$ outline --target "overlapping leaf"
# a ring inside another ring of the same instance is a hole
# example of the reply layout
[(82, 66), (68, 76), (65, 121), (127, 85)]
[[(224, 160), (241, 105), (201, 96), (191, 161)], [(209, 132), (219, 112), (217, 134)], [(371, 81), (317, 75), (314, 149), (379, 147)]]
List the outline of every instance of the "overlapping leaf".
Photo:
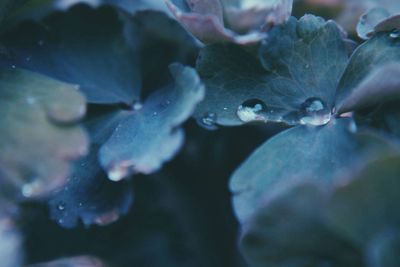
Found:
[(57, 13), (44, 19), (42, 23), (30, 22), (23, 23), (2, 36), (2, 44), (7, 47), (9, 64), (28, 69), (71, 83), (79, 85), (81, 91), (85, 93), (88, 101), (92, 103), (124, 103), (129, 104), (138, 100), (141, 84), (140, 73), (138, 67), (138, 56), (133, 47), (127, 44), (124, 34), (124, 20), (114, 8), (104, 7), (95, 10), (85, 6), (78, 6), (65, 13)]
[[(337, 189), (333, 196), (328, 208), (327, 215), (329, 220), (339, 231), (357, 244), (362, 245), (368, 244), (383, 231), (393, 228), (398, 229), (400, 226), (400, 214), (398, 211), (397, 206), (399, 195), (398, 177), (399, 169), (399, 156), (392, 156), (383, 158), (373, 162), (350, 178), (352, 182)], [(362, 209), (359, 207), (368, 207), (368, 209)]]
[(234, 43), (242, 45), (257, 43), (266, 36), (265, 33), (271, 26), (280, 24), (286, 21), (291, 13), (293, 0), (247, 1), (249, 0), (233, 1), (207, 0), (208, 1), (190, 0), (175, 0), (166, 2), (169, 8), (172, 13), (182, 24), (187, 30), (200, 40), (206, 43)]
[[(158, 169), (163, 162), (171, 158), (182, 142), (182, 132), (173, 130), (189, 116), (195, 104), (202, 98), (203, 90), (194, 71), (178, 66), (171, 67), (177, 86), (172, 86), (173, 81), (167, 67), (172, 61), (186, 61), (195, 47), (192, 40), (177, 23), (170, 19), (163, 13), (147, 11), (139, 12), (131, 16), (111, 7), (92, 8), (84, 5), (79, 5), (66, 12), (55, 14), (44, 19), (41, 23), (31, 22), (23, 23), (3, 35), (8, 53), (4, 56), (8, 63), (44, 73), (78, 85), (87, 96), (89, 102), (107, 104), (122, 103), (129, 108), (134, 109), (141, 105), (139, 101), (141, 97), (145, 97), (160, 88), (165, 87), (157, 96), (150, 97), (142, 109), (133, 117), (122, 123), (118, 133), (111, 137), (112, 144), (108, 143), (101, 156), (103, 166), (111, 170), (113, 180), (121, 179), (133, 171), (148, 173)], [(118, 139), (119, 134), (127, 135), (133, 131), (138, 134), (139, 139), (132, 136), (121, 145)], [(147, 143), (139, 141), (142, 136), (150, 136), (149, 130), (157, 132), (158, 136), (147, 137)], [(163, 144), (166, 139), (170, 141), (159, 154), (156, 150), (157, 144)], [(136, 146), (137, 141), (143, 148), (136, 147), (127, 157), (126, 147)], [(167, 96), (177, 98), (168, 100), (171, 105), (162, 103)], [(146, 126), (154, 122), (161, 123), (154, 128)], [(119, 176), (115, 179), (115, 168), (119, 169)], [(151, 164), (148, 160), (157, 155)], [(125, 171), (120, 173), (124, 165)], [(153, 79), (156, 72), (157, 79)]]
[(1, 127), (0, 136), (0, 167), (2, 190), (1, 194), (10, 196), (10, 188), (22, 189), (22, 194), (28, 197), (35, 197), (48, 193), (55, 188), (63, 184), (70, 170), (71, 161), (87, 153), (87, 140), (85, 132), (76, 123), (85, 113), (86, 106), (84, 98), (72, 85), (60, 82), (38, 74), (27, 71), (15, 69), (2, 69), (0, 73), (0, 123)]
[(369, 145), (359, 141), (357, 136), (350, 132), (352, 126), (350, 121), (346, 119), (339, 119), (321, 127), (313, 127), (299, 126), (280, 133), (259, 147), (232, 175), (230, 183), (230, 188), (233, 193), (233, 203), (237, 217), (242, 222), (246, 221), (262, 202), (276, 192), (299, 180), (307, 179), (320, 181), (331, 185), (337, 177), (359, 164), (360, 159), (368, 153), (364, 151), (369, 149)]
[(183, 132), (178, 126), (190, 117), (196, 104), (201, 101), (204, 95), (204, 89), (197, 74), (193, 69), (176, 64), (169, 67), (175, 80), (175, 84), (171, 84), (165, 88), (155, 92), (144, 102), (143, 107), (134, 114), (120, 121), (113, 134), (102, 147), (100, 151), (100, 162), (107, 170), (110, 179), (115, 180), (119, 180), (125, 177), (130, 173), (141, 173), (148, 174), (158, 170), (164, 162), (171, 159), (177, 152), (183, 142)]
[(399, 214), (396, 207), (398, 200), (398, 182), (399, 156), (386, 151), (377, 159), (365, 162), (360, 170), (352, 169), (348, 172), (346, 181), (332, 188), (325, 187), (319, 182), (307, 182), (301, 181), (293, 186), (287, 187), (266, 203), (258, 210), (254, 217), (245, 224), (241, 245), (242, 251), (252, 266), (298, 266), (322, 266), (326, 264), (334, 266), (397, 266), (399, 258)]
[(362, 254), (356, 247), (341, 236), (336, 234), (324, 221), (323, 215), (328, 199), (328, 191), (317, 183), (301, 183), (284, 192), (260, 208), (257, 212), (256, 216), (243, 227), (244, 231), (240, 242), (242, 252), (252, 267), (258, 267), (269, 266), (273, 267), (284, 266), (362, 266)]
[(399, 80), (397, 65), (400, 61), (400, 51), (398, 47), (400, 43), (400, 36), (394, 36), (389, 32), (383, 32), (378, 34), (360, 46), (353, 54), (345, 71), (338, 87), (337, 94), (336, 106), (338, 113), (349, 111), (371, 105), (382, 103), (386, 101), (398, 99), (400, 88), (400, 78)]
[[(197, 69), (207, 88), (206, 98), (198, 107), (195, 115), (201, 120), (214, 113), (214, 123), (221, 125), (238, 125), (253, 121), (281, 121), (291, 124), (300, 124), (303, 117), (307, 117), (305, 105), (310, 104), (316, 100), (320, 102), (315, 111), (317, 116), (324, 120), (328, 119), (334, 104), (334, 99), (337, 85), (347, 62), (347, 54), (340, 30), (333, 22), (325, 22), (320, 18), (309, 15), (302, 18), (298, 21), (292, 17), (285, 25), (272, 29), (260, 50), (260, 56), (263, 66), (250, 54), (239, 47), (218, 45), (208, 46), (202, 49), (197, 65)], [(256, 103), (264, 105), (263, 109), (254, 110)]]
[(127, 116), (129, 112), (123, 111), (119, 111), (114, 108), (92, 114), (90, 112), (86, 124), (90, 134), (92, 143), (90, 153), (85, 157), (78, 161), (74, 166), (74, 170), (65, 186), (60, 190), (55, 191), (49, 199), (50, 217), (61, 225), (68, 228), (77, 226), (81, 222), (87, 226), (94, 224), (105, 225), (113, 222), (128, 211), (132, 202), (132, 190), (130, 184), (126, 182), (116, 183), (109, 181), (106, 174), (102, 169), (98, 160), (98, 151), (102, 144), (109, 138), (119, 121)]

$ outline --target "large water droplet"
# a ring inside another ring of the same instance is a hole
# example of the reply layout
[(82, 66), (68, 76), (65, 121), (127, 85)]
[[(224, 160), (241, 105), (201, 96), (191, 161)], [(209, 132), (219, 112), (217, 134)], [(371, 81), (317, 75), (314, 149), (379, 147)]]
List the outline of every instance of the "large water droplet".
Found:
[(205, 128), (209, 130), (214, 130), (218, 129), (218, 127), (216, 123), (217, 117), (218, 116), (214, 113), (205, 113), (203, 117), (202, 117), (197, 120), (198, 124)]
[(267, 110), (267, 108), (264, 102), (258, 99), (251, 99), (244, 102), (238, 107), (237, 111), (237, 115), (241, 121), (245, 122), (260, 121), (266, 122), (267, 120), (266, 114)]
[(302, 104), (299, 119), (300, 124), (307, 125), (311, 125), (318, 126), (327, 124), (330, 120), (331, 118), (331, 112), (328, 108), (327, 106), (321, 99), (317, 98), (309, 98)]
[(389, 34), (390, 38), (391, 38), (395, 39), (400, 38), (400, 31), (399, 30), (395, 30), (393, 31)]

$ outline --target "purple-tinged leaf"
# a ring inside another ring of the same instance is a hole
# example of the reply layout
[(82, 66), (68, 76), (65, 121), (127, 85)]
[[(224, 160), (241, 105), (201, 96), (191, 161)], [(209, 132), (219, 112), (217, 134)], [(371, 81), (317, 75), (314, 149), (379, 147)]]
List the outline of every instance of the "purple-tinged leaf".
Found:
[[(172, 13), (176, 18), (187, 30), (204, 43), (233, 43), (241, 45), (248, 45), (257, 43), (267, 36), (265, 33), (272, 26), (284, 23), (290, 17), (292, 6), (292, 0), (261, 1), (254, 3), (254, 1), (240, 1), (239, 5), (234, 5), (228, 1), (224, 1), (222, 6), (220, 0), (180, 0), (174, 1), (166, 0), (167, 5)], [(226, 20), (226, 25), (223, 24)]]

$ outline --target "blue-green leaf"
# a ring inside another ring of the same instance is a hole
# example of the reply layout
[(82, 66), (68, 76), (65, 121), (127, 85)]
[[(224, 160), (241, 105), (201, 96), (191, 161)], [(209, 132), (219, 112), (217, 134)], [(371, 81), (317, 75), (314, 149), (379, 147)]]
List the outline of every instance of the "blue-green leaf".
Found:
[(272, 29), (260, 49), (260, 58), (263, 68), (256, 57), (242, 48), (235, 46), (214, 45), (205, 47), (198, 58), (197, 69), (207, 88), (206, 99), (198, 105), (195, 116), (201, 120), (213, 113), (213, 123), (219, 125), (240, 125), (244, 123), (257, 121), (266, 122), (271, 121), (292, 124), (311, 124), (318, 125), (325, 124), (329, 121), (335, 100), (336, 87), (347, 62), (347, 52), (341, 31), (334, 22), (325, 22), (322, 18), (306, 15), (298, 21), (292, 17), (286, 24)]
[(204, 89), (197, 74), (193, 69), (178, 64), (174, 64), (170, 66), (171, 73), (175, 80), (175, 84), (171, 84), (166, 87), (155, 92), (145, 101), (142, 108), (136, 111), (131, 115), (120, 121), (112, 135), (102, 147), (100, 150), (100, 161), (103, 167), (107, 170), (110, 180), (119, 180), (125, 177), (131, 173), (140, 173), (149, 174), (159, 169), (164, 162), (170, 160), (177, 152), (182, 144), (184, 135), (182, 130), (179, 126), (190, 117), (197, 103), (203, 99), (204, 93)]
[(353, 54), (347, 67), (342, 77), (338, 87), (336, 104), (337, 112), (341, 113), (352, 110), (372, 104), (382, 102), (388, 99), (397, 97), (400, 81), (398, 78), (396, 66), (400, 61), (400, 51), (398, 47), (400, 44), (400, 35), (393, 35), (389, 32), (377, 34), (359, 47)]

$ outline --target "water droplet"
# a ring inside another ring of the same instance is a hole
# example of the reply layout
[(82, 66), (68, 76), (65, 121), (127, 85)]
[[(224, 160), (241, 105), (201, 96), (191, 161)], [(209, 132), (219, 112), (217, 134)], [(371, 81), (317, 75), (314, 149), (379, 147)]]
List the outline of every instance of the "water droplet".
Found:
[(57, 209), (60, 211), (64, 211), (65, 209), (66, 204), (64, 202), (60, 202), (57, 206)]
[(400, 37), (400, 31), (399, 30), (395, 30), (393, 31), (389, 34), (390, 38), (396, 39)]
[(203, 117), (202, 117), (197, 120), (198, 124), (205, 128), (209, 130), (214, 130), (218, 129), (218, 127), (216, 123), (217, 119), (217, 115), (214, 113), (205, 113)]
[(122, 161), (117, 164), (111, 165), (111, 166), (108, 171), (108, 178), (112, 181), (119, 181), (128, 176), (130, 171), (132, 168), (132, 164), (130, 161), (126, 160), (127, 161)]
[(143, 105), (143, 104), (138, 101), (136, 102), (134, 102), (132, 106), (133, 108), (133, 110), (137, 111), (141, 109), (142, 109)]
[(310, 65), (308, 64), (306, 64), (305, 67), (307, 69), (309, 69)]
[(226, 107), (224, 107), (223, 110), (226, 111), (229, 109)]
[(80, 201), (78, 205), (80, 206), (78, 207), (80, 207), (84, 206), (83, 205), (82, 201), (81, 203)]
[(153, 116), (157, 116), (158, 113), (157, 112), (153, 112)]
[(44, 41), (42, 40), (40, 40), (36, 43), (40, 46), (43, 46), (44, 45)]
[(241, 121), (246, 122), (257, 121), (261, 121), (266, 122), (267, 120), (266, 116), (267, 108), (264, 102), (258, 99), (252, 99), (246, 101), (241, 105), (238, 107), (237, 111), (237, 115)]
[(26, 60), (27, 62), (31, 61), (31, 57), (27, 57)]
[(318, 126), (327, 124), (330, 121), (331, 117), (331, 112), (328, 108), (327, 106), (321, 99), (317, 98), (309, 98), (302, 104), (299, 119), (300, 124), (307, 125), (311, 125)]
[(10, 66), (14, 69), (17, 67), (14, 65)]

